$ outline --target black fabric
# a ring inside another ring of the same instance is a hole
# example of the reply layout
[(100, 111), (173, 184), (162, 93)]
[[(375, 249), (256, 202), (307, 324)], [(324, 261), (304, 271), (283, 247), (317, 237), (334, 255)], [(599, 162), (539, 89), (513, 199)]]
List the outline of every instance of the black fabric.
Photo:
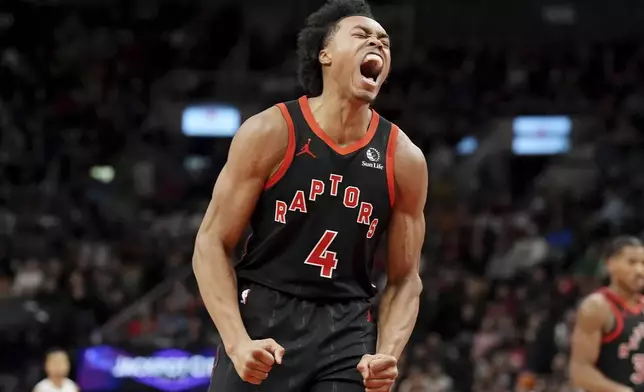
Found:
[[(239, 305), (245, 327), (252, 339), (272, 338), (285, 348), (283, 363), (274, 367), (260, 387), (242, 381), (224, 350), (219, 348), (209, 392), (289, 392), (364, 391), (363, 380), (356, 367), (362, 356), (375, 351), (377, 335), (376, 323), (371, 318), (370, 308), (371, 304), (367, 301), (337, 302), (321, 303), (302, 300), (256, 284), (240, 284), (240, 298), (245, 298), (245, 302)], [(334, 385), (340, 389), (333, 389)]]
[[(307, 123), (300, 100), (285, 103), (294, 125), (295, 151), (292, 162), (281, 179), (261, 195), (251, 219), (252, 234), (247, 242), (246, 253), (236, 267), (237, 276), (304, 299), (331, 299), (335, 300), (368, 299), (375, 296), (376, 290), (373, 284), (373, 256), (388, 225), (391, 213), (391, 203), (387, 178), (387, 148), (393, 125), (373, 112), (375, 130), (371, 139), (364, 137), (364, 144), (357, 142), (353, 148), (340, 146), (341, 154)], [(368, 217), (361, 219), (361, 212), (369, 211)]]

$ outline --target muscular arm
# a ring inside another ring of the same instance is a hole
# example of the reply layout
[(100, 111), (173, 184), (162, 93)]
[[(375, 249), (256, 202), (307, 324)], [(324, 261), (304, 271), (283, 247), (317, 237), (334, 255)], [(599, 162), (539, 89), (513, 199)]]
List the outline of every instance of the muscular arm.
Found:
[(379, 309), (379, 329), (376, 353), (389, 355), (399, 358), (410, 336), (416, 322), (422, 285), (419, 275), (419, 260), (425, 232), (424, 208), (426, 200), (428, 179), (426, 162), (423, 154), (407, 137), (401, 130), (399, 132), (395, 158), (395, 182), (396, 186), (395, 201), (388, 230), (387, 282)]
[(247, 225), (267, 179), (283, 158), (288, 140), (287, 125), (278, 108), (273, 107), (247, 120), (240, 128), (232, 141), (227, 162), (221, 172), (214, 187), (212, 198), (198, 232), (193, 255), (193, 269), (204, 303), (222, 338), (226, 351), (230, 351), (233, 347), (242, 341), (250, 339), (242, 322), (239, 309), (236, 276), (230, 259), (234, 248)]
[(631, 392), (630, 388), (610, 380), (603, 375), (596, 367), (596, 362), (598, 358), (604, 329), (611, 316), (610, 309), (605, 299), (598, 294), (593, 294), (584, 300), (579, 308), (575, 327), (573, 332), (571, 348), (571, 357), (569, 367), (570, 376), (574, 385), (588, 392)]

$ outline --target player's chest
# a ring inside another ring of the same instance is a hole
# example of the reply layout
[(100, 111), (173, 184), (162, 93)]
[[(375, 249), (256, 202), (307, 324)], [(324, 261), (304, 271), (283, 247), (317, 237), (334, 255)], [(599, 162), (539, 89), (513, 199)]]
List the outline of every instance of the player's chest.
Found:
[(622, 321), (622, 330), (615, 342), (618, 359), (624, 359), (628, 358), (634, 354), (644, 353), (644, 315), (632, 315), (624, 317)]
[(359, 172), (360, 167), (355, 165), (341, 165), (319, 166), (310, 164), (293, 166), (289, 170), (286, 176), (264, 197), (267, 208), (271, 208), (275, 221), (284, 224), (313, 216), (317, 219), (346, 220), (347, 225), (351, 221), (358, 224), (371, 225), (374, 219), (384, 222), (389, 215), (391, 210), (386, 176), (372, 175)]
[(316, 162), (295, 162), (289, 169), (286, 176), (276, 188), (276, 195), (283, 199), (295, 198), (303, 201), (327, 205), (342, 204), (349, 208), (355, 208), (362, 202), (367, 202), (373, 204), (379, 204), (388, 202), (388, 179), (385, 171), (363, 165), (367, 163), (357, 157), (352, 159), (329, 159)]

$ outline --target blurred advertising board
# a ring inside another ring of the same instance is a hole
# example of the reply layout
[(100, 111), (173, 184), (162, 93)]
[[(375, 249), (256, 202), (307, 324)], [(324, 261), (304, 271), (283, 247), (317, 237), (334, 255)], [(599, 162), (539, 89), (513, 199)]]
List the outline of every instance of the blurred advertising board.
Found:
[(80, 351), (77, 360), (76, 381), (83, 392), (133, 391), (194, 392), (207, 390), (209, 383), (213, 365), (216, 358), (216, 350), (210, 349), (199, 351), (192, 351), (172, 348), (168, 349), (125, 348), (104, 345), (86, 348)]

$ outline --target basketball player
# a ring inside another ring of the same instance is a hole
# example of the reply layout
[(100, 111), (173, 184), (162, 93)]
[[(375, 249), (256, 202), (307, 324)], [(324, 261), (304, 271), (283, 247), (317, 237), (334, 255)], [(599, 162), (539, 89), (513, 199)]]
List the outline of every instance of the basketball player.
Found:
[[(383, 118), (370, 108), (390, 70), (390, 38), (362, 0), (331, 0), (309, 17), (298, 38), (299, 76), (307, 95), (290, 102), (280, 103), (248, 119), (239, 129), (231, 144), (228, 160), (214, 187), (213, 196), (196, 239), (193, 264), (201, 295), (223, 341), (212, 376), (211, 391), (332, 392), (389, 391), (397, 375), (397, 362), (415, 324), (421, 289), (418, 266), (425, 228), (423, 211), (427, 192), (427, 169), (423, 154), (398, 127)], [(376, 322), (372, 318), (370, 304), (376, 292), (371, 279), (374, 252), (386, 231), (388, 244), (387, 280)], [(243, 257), (235, 267), (229, 257), (247, 223), (253, 228)]]
[(588, 392), (621, 392), (644, 391), (644, 350), (641, 345), (641, 341), (644, 336), (644, 325), (643, 302), (640, 293), (644, 287), (644, 247), (641, 241), (632, 237), (620, 237), (611, 242), (606, 253), (607, 270), (610, 276), (610, 285), (601, 289), (584, 300), (580, 306), (573, 335), (570, 368), (570, 375), (574, 384)]
[(78, 392), (79, 390), (76, 384), (71, 380), (68, 377), (70, 369), (70, 361), (65, 351), (58, 349), (53, 349), (47, 353), (45, 360), (45, 371), (48, 377), (41, 381), (34, 387), (33, 392)]

